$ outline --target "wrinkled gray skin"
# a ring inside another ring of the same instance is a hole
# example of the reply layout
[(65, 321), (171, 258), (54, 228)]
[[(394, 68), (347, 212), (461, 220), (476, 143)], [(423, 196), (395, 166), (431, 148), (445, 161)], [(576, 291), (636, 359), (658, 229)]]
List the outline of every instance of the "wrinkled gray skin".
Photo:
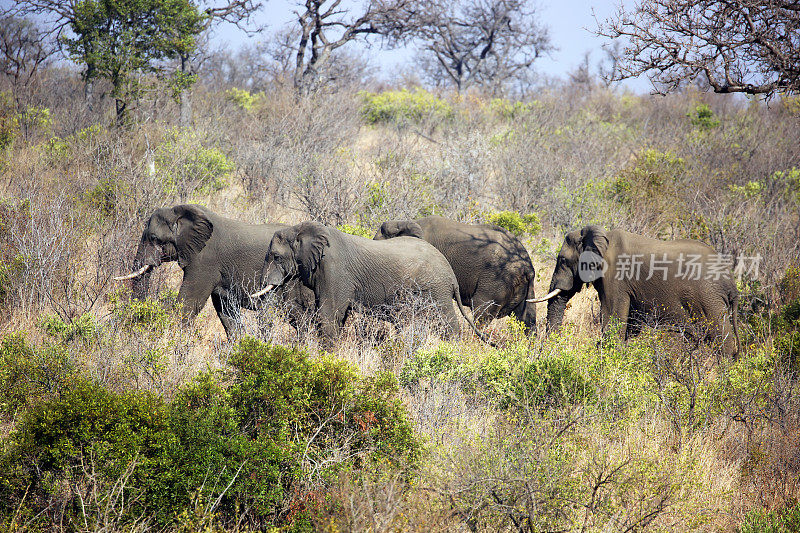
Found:
[[(723, 273), (718, 280), (705, 279), (712, 256), (717, 253), (710, 247), (695, 240), (662, 241), (619, 230), (605, 231), (597, 226), (588, 226), (567, 235), (560, 250), (550, 286), (550, 292), (556, 289), (564, 291), (548, 301), (548, 330), (555, 330), (561, 327), (566, 304), (585, 285), (579, 274), (580, 253), (590, 251), (602, 257), (609, 266), (605, 274), (592, 282), (599, 296), (603, 329), (612, 317), (622, 322), (620, 336), (624, 340), (639, 332), (643, 324), (657, 324), (692, 330), (691, 324), (699, 325), (699, 330), (705, 332), (706, 340), (721, 341), (723, 352), (729, 356), (737, 355), (739, 348), (737, 325), (738, 291), (730, 272)], [(683, 279), (680, 269), (682, 255), (685, 263), (690, 255), (699, 255), (702, 268), (700, 280)], [(616, 279), (619, 271), (630, 272), (631, 256), (642, 253), (640, 275), (625, 279)], [(590, 268), (585, 263), (581, 271)], [(666, 274), (660, 269), (666, 265)], [(657, 263), (651, 260), (652, 253)]]
[(486, 321), (514, 314), (525, 326), (528, 332), (536, 331), (536, 305), (525, 300), (534, 298), (535, 271), (529, 255), (520, 241), (512, 234), (503, 228), (492, 224), (470, 225), (437, 216), (430, 216), (416, 220), (401, 220), (384, 222), (373, 239), (381, 240), (404, 236), (417, 237), (430, 243), (446, 257), (456, 275), (462, 301), (472, 308), (476, 321)]
[[(147, 221), (134, 260), (134, 271), (145, 265), (153, 267), (133, 280), (133, 298), (144, 299), (147, 295), (153, 270), (165, 261), (177, 261), (184, 273), (178, 297), (183, 304), (184, 317), (188, 319), (197, 315), (210, 297), (228, 338), (234, 338), (241, 325), (241, 308), (256, 309), (261, 302), (252, 301), (249, 296), (257, 286), (268, 244), (276, 230), (287, 227), (279, 224), (250, 225), (222, 217), (199, 205), (179, 205), (172, 208), (158, 208)], [(290, 321), (296, 327), (300, 314), (313, 306), (313, 293), (298, 283), (286, 285), (278, 296), (288, 307)]]
[(459, 296), (457, 281), (449, 264), (442, 254), (428, 243), (419, 239), (403, 237), (390, 241), (375, 241), (347, 234), (315, 222), (307, 222), (276, 231), (269, 246), (262, 273), (261, 284), (279, 286), (289, 280), (297, 278), (315, 293), (317, 316), (321, 333), (328, 342), (337, 338), (351, 309), (378, 309), (395, 303), (398, 295), (407, 290), (431, 299), (441, 312), (452, 336), (460, 331), (458, 317), (453, 307), (454, 298), (462, 314), (474, 329), (474, 323), (466, 315)]

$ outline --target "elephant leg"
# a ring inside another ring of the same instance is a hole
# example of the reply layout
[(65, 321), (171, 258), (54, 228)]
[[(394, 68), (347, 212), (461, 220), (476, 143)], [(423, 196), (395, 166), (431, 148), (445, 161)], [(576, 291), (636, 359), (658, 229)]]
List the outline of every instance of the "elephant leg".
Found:
[(501, 309), (494, 299), (483, 296), (485, 295), (477, 294), (473, 296), (470, 302), (474, 320), (479, 327), (484, 327), (499, 315), (497, 314)]
[(339, 337), (350, 307), (349, 303), (343, 306), (336, 306), (329, 300), (324, 300), (318, 307), (318, 314), (317, 318), (319, 331), (326, 345), (333, 346), (333, 342)]
[(216, 288), (211, 295), (212, 302), (229, 340), (233, 340), (241, 333), (243, 326), (240, 309), (238, 301), (234, 301), (230, 294), (226, 291), (220, 288)]
[(601, 305), (601, 319), (602, 317), (601, 329), (605, 332), (609, 325), (612, 319), (620, 321), (619, 330), (619, 339), (625, 343), (628, 338), (628, 323), (630, 311), (630, 301), (629, 296), (625, 295), (609, 301), (608, 305)]
[(185, 271), (183, 281), (178, 293), (178, 301), (183, 304), (182, 317), (186, 320), (193, 319), (204, 307), (217, 283), (217, 279), (211, 276), (205, 276), (200, 273), (187, 274)]

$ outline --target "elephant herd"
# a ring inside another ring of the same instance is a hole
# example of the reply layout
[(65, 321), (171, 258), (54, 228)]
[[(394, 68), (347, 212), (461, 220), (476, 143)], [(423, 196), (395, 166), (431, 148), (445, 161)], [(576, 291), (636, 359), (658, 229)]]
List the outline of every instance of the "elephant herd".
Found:
[(620, 322), (622, 340), (637, 333), (645, 323), (658, 323), (720, 342), (725, 355), (738, 353), (737, 314), (738, 293), (729, 269), (722, 268), (713, 249), (693, 240), (661, 241), (621, 231), (589, 226), (565, 236), (546, 297), (534, 298), (535, 269), (522, 243), (510, 232), (493, 224), (470, 225), (435, 216), (383, 223), (373, 240), (348, 234), (312, 221), (292, 226), (281, 224), (251, 225), (223, 217), (197, 204), (157, 209), (147, 220), (134, 260), (134, 272), (114, 279), (131, 279), (134, 299), (146, 298), (153, 269), (168, 261), (177, 261), (184, 274), (178, 297), (186, 319), (196, 316), (210, 298), (229, 339), (235, 336), (241, 324), (241, 309), (260, 309), (269, 293), (284, 303), (290, 323), (297, 328), (306, 312), (314, 312), (320, 333), (327, 342), (336, 338), (351, 310), (376, 310), (396, 304), (400, 295), (406, 291), (431, 303), (442, 316), (448, 336), (458, 335), (460, 313), (479, 337), (485, 340), (477, 326), (496, 318), (514, 315), (530, 334), (536, 331), (536, 303), (548, 301), (547, 330), (560, 328), (567, 302), (589, 282), (598, 292), (604, 329), (613, 318)]

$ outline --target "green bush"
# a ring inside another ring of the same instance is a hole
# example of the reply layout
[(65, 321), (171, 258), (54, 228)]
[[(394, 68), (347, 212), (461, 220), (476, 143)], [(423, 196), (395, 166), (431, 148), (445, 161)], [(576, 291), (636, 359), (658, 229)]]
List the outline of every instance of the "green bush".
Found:
[(75, 371), (74, 364), (63, 346), (55, 346), (37, 347), (30, 345), (22, 334), (5, 335), (0, 342), (0, 414), (14, 418), (19, 410), (27, 405), (35, 405), (41, 400), (55, 394), (71, 381)]
[(86, 192), (85, 197), (86, 202), (90, 208), (98, 212), (104, 216), (109, 216), (113, 214), (117, 208), (119, 198), (126, 196), (127, 191), (124, 184), (112, 178), (102, 178), (96, 186)]
[(156, 170), (161, 177), (168, 192), (174, 192), (178, 189), (189, 191), (196, 189), (203, 193), (211, 192), (222, 189), (226, 184), (228, 175), (235, 169), (234, 163), (218, 149), (204, 147), (199, 136), (196, 132), (176, 129), (172, 131), (167, 140), (156, 149), (155, 158)]
[(524, 342), (515, 342), (503, 350), (487, 350), (473, 351), (465, 347), (444, 343), (433, 349), (420, 350), (404, 364), (399, 377), (400, 383), (407, 387), (414, 387), (424, 382), (455, 383), (466, 393), (484, 401), (488, 401), (503, 409), (523, 405), (546, 406), (585, 402), (595, 395), (594, 389), (578, 361), (567, 352), (552, 356), (541, 354), (532, 357)]
[(374, 236), (374, 232), (368, 228), (355, 224), (342, 224), (337, 226), (338, 230), (348, 234), (364, 237), (370, 239)]
[(538, 104), (535, 102), (528, 104), (518, 101), (511, 101), (501, 98), (494, 98), (489, 103), (489, 110), (494, 114), (506, 120), (512, 120), (523, 116), (531, 111)]
[(420, 88), (416, 88), (412, 91), (405, 89), (397, 91), (387, 91), (380, 93), (372, 93), (365, 91), (358, 92), (362, 102), (361, 113), (366, 123), (371, 124), (386, 122), (420, 121), (427, 118), (448, 119), (453, 116), (453, 108), (449, 103)]
[(791, 533), (800, 531), (800, 504), (796, 504), (788, 508), (768, 510), (766, 509), (757, 509), (749, 511), (745, 516), (743, 521), (739, 529), (739, 533)]
[(231, 88), (225, 92), (225, 97), (242, 109), (246, 111), (252, 111), (263, 104), (266, 95), (262, 92), (251, 94), (248, 90), (236, 88)]
[[(6, 438), (0, 453), (0, 521), (18, 513), (46, 525), (49, 514), (61, 513), (69, 529), (97, 525), (103, 503), (117, 489), (127, 505), (114, 518), (122, 529), (145, 516), (158, 528), (174, 526), (192, 530), (233, 525), (244, 513), (251, 528), (263, 530), (275, 525), (302, 525), (309, 494), (325, 480), (341, 469), (357, 469), (369, 462), (406, 469), (416, 465), (421, 449), (398, 397), (397, 382), (388, 372), (362, 378), (349, 363), (328, 357), (312, 360), (304, 351), (263, 344), (251, 338), (243, 340), (230, 356), (230, 369), (222, 373), (204, 373), (178, 391), (170, 403), (145, 390), (117, 393), (79, 378), (53, 398), (30, 406), (16, 429)], [(81, 499), (72, 488), (91, 486), (100, 496), (93, 500)]]
[(534, 236), (540, 232), (542, 228), (540, 219), (538, 213), (531, 213), (524, 215), (511, 211), (500, 211), (502, 212), (489, 213), (484, 216), (489, 222), (502, 227), (508, 230), (516, 236), (526, 234)]
[(175, 315), (181, 305), (178, 301), (176, 292), (167, 290), (162, 292), (154, 299), (139, 300), (128, 298), (126, 293), (118, 292), (111, 294), (109, 298), (112, 306), (112, 314), (120, 323), (123, 327), (141, 332), (162, 333), (169, 324), (175, 322)]
[(687, 116), (690, 117), (691, 123), (698, 128), (706, 130), (714, 129), (720, 125), (720, 120), (716, 118), (711, 108), (706, 104), (698, 104), (692, 113), (688, 113)]
[(93, 316), (88, 313), (84, 313), (75, 320), (68, 323), (64, 322), (61, 318), (55, 315), (43, 315), (40, 319), (39, 324), (43, 331), (52, 336), (60, 338), (63, 342), (69, 342), (74, 339), (79, 339), (84, 342), (88, 343), (95, 339), (100, 330), (100, 326), (96, 322)]

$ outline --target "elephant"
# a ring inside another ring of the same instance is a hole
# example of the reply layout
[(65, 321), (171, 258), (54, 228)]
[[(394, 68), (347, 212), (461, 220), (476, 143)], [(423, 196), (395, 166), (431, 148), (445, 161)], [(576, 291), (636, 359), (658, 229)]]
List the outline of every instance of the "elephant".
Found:
[(735, 356), (739, 351), (738, 324), (738, 291), (730, 271), (730, 256), (718, 255), (713, 248), (698, 241), (685, 239), (670, 241), (657, 240), (618, 229), (607, 231), (597, 225), (589, 225), (566, 235), (558, 255), (548, 294), (532, 303), (548, 301), (547, 326), (549, 332), (560, 328), (567, 302), (587, 284), (592, 283), (600, 299), (602, 327), (606, 328), (613, 317), (620, 322), (620, 336), (623, 341), (639, 332), (643, 324), (656, 323), (691, 331), (693, 326), (700, 326), (704, 340), (719, 340), (725, 356)]
[[(210, 297), (228, 338), (233, 339), (241, 326), (241, 308), (255, 309), (262, 303), (248, 297), (256, 289), (269, 241), (276, 231), (287, 226), (282, 224), (251, 225), (220, 216), (202, 206), (192, 204), (156, 209), (147, 221), (134, 260), (134, 273), (114, 278), (118, 280), (132, 279), (133, 298), (140, 299), (146, 298), (153, 269), (166, 261), (177, 261), (184, 274), (178, 296), (184, 319), (191, 319), (201, 311)], [(313, 293), (297, 282), (286, 285), (278, 296), (287, 304), (290, 322), (297, 328), (300, 314), (313, 307)]]
[(260, 297), (290, 280), (298, 279), (314, 292), (319, 329), (325, 339), (329, 342), (337, 337), (350, 311), (354, 309), (378, 309), (394, 304), (398, 296), (405, 290), (410, 290), (416, 295), (429, 297), (443, 315), (450, 335), (460, 332), (458, 317), (451, 302), (454, 298), (461, 313), (479, 337), (486, 342), (463, 307), (454, 273), (444, 256), (430, 244), (420, 239), (405, 237), (395, 239), (390, 242), (376, 241), (344, 233), (316, 222), (305, 222), (298, 225), (276, 231), (270, 243), (263, 264), (261, 283), (264, 288), (251, 297)]
[(523, 323), (528, 333), (536, 330), (536, 306), (526, 301), (535, 298), (534, 284), (535, 271), (528, 253), (520, 241), (511, 233), (502, 227), (491, 224), (472, 225), (450, 220), (437, 215), (414, 220), (398, 220), (384, 222), (374, 237), (375, 241), (403, 236), (417, 237), (430, 243), (446, 257), (456, 275), (462, 301), (472, 307), (475, 318), (478, 322), (504, 317), (512, 314)]

